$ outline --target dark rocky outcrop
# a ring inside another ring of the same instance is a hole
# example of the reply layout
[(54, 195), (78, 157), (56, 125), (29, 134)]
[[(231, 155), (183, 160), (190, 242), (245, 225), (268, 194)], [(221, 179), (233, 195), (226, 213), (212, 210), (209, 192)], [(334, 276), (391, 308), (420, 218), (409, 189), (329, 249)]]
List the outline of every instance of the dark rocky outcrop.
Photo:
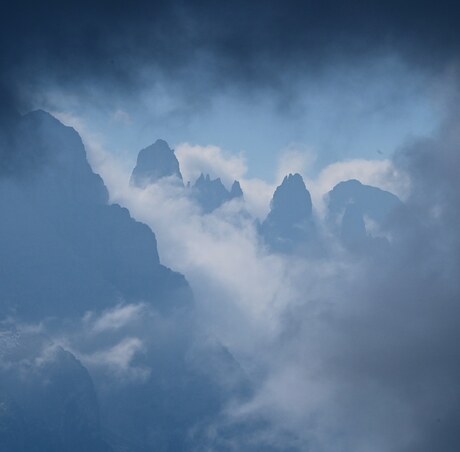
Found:
[(165, 140), (157, 139), (155, 143), (141, 150), (138, 155), (136, 165), (132, 173), (130, 181), (131, 184), (142, 188), (154, 183), (162, 178), (174, 176), (182, 185), (182, 175), (180, 171), (179, 163), (173, 151)]
[[(368, 245), (372, 246), (373, 238), (382, 244), (382, 238), (390, 226), (389, 221), (391, 216), (402, 204), (398, 197), (391, 193), (372, 186), (365, 185), (355, 179), (338, 183), (327, 195), (328, 208), (327, 215), (327, 220), (332, 230), (336, 232), (347, 247), (357, 249)], [(374, 224), (374, 231), (370, 226), (366, 226), (366, 221)]]
[(270, 212), (260, 227), (260, 232), (267, 245), (274, 251), (290, 253), (303, 248), (315, 238), (315, 228), (312, 210), (312, 204), (311, 197), (300, 174), (290, 174), (284, 178), (281, 185), (277, 187), (272, 199)]
[(113, 304), (120, 300), (149, 302), (162, 310), (186, 304), (191, 300), (191, 291), (184, 277), (161, 265), (158, 256), (155, 236), (149, 227), (132, 219), (128, 211), (116, 204), (109, 205), (107, 190), (101, 178), (90, 169), (81, 139), (75, 130), (66, 126), (44, 111), (36, 111), (19, 118), (9, 133), (8, 140), (1, 142), (9, 145), (9, 170), (0, 177), (0, 207), (2, 214), (0, 225), (0, 313), (36, 318), (79, 315), (90, 309), (102, 308)]
[(236, 198), (243, 198), (243, 193), (238, 181), (234, 181), (230, 191), (224, 186), (220, 178), (211, 179), (209, 175), (205, 175), (201, 174), (191, 189), (191, 194), (193, 198), (200, 206), (204, 214), (205, 213), (209, 213), (218, 208), (226, 202)]
[(28, 334), (23, 336), (13, 331), (2, 330), (0, 336), (0, 451), (11, 452), (59, 452), (63, 451), (74, 452), (84, 450), (88, 452), (110, 452), (114, 450), (104, 441), (101, 429), (98, 401), (92, 380), (87, 370), (71, 353), (60, 347), (54, 346), (43, 337), (37, 334)]

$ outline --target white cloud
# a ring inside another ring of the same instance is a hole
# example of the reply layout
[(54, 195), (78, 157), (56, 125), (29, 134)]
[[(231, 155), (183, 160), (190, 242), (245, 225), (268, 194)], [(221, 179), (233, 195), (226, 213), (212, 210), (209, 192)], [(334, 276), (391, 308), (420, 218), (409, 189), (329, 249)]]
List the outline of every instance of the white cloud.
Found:
[[(179, 161), (184, 180), (193, 182), (198, 178), (201, 173), (209, 173), (212, 178), (220, 177), (225, 186), (229, 189), (234, 180), (238, 180), (244, 193), (245, 203), (245, 208), (253, 215), (258, 218), (262, 219), (267, 215), (271, 198), (276, 187), (261, 179), (255, 178), (247, 178), (247, 164), (243, 154), (233, 155), (216, 146), (207, 146), (191, 145), (186, 142), (177, 146), (176, 151), (176, 155)], [(292, 160), (295, 154), (289, 154)]]
[(220, 148), (212, 145), (206, 146), (193, 145), (186, 143), (182, 143), (177, 146), (175, 152), (180, 164), (181, 171), (185, 181), (191, 181), (192, 185), (201, 173), (208, 174), (213, 178), (220, 177), (222, 181), (228, 188), (233, 181), (242, 179), (247, 171), (247, 167), (245, 159), (242, 155), (235, 156), (227, 153)]
[(312, 150), (294, 145), (291, 145), (281, 153), (278, 164), (276, 175), (276, 183), (281, 183), (285, 176), (289, 174), (300, 173), (305, 179), (305, 175), (309, 173), (310, 169), (316, 158)]
[(100, 174), (109, 190), (110, 200), (117, 199), (119, 195), (118, 191), (128, 184), (131, 172), (126, 170), (128, 162), (122, 161), (119, 157), (115, 158), (112, 153), (107, 150), (103, 136), (93, 131), (83, 118), (77, 116), (66, 112), (52, 112), (53, 115), (66, 125), (70, 126), (76, 129), (81, 137), (85, 147), (88, 161), (95, 172)]
[(244, 192), (245, 206), (252, 215), (261, 220), (265, 218), (268, 213), (270, 208), (270, 204), (276, 185), (269, 184), (261, 179), (252, 178), (254, 179), (242, 179), (240, 182), (243, 192)]
[(116, 344), (105, 349), (99, 350), (89, 354), (80, 354), (79, 357), (85, 365), (91, 368), (105, 368), (110, 372), (114, 373), (119, 379), (139, 380), (143, 380), (149, 377), (151, 371), (146, 367), (132, 365), (132, 361), (137, 355), (146, 351), (146, 349), (141, 339), (134, 337), (125, 337)]
[(406, 199), (409, 193), (410, 186), (408, 177), (395, 167), (390, 160), (372, 160), (357, 159), (333, 163), (322, 170), (316, 178), (306, 178), (306, 184), (312, 196), (313, 204), (320, 216), (323, 216), (326, 207), (324, 197), (334, 186), (340, 182), (352, 179), (356, 179), (365, 184), (374, 186), (392, 192), (402, 199)]
[(119, 305), (104, 312), (98, 317), (92, 312), (85, 314), (84, 321), (93, 332), (98, 333), (110, 330), (117, 330), (139, 319), (145, 309), (145, 304), (130, 304), (126, 305)]
[[(352, 422), (367, 426), (366, 413), (379, 413), (381, 402), (390, 400), (373, 377), (348, 368), (347, 358), (352, 366), (362, 353), (369, 357), (374, 350), (367, 342), (354, 341), (355, 316), (364, 321), (360, 333), (371, 340), (367, 325), (375, 329), (380, 323), (367, 322), (365, 309), (371, 309), (360, 292), (366, 283), (366, 270), (338, 252), (328, 260), (315, 259), (311, 261), (268, 254), (260, 244), (252, 220), (241, 215), (236, 222), (239, 206), (231, 205), (202, 217), (192, 202), (176, 187), (166, 180), (144, 189), (128, 186), (130, 169), (92, 144), (104, 158), (91, 160), (96, 170), (101, 173), (115, 202), (127, 207), (135, 218), (148, 224), (156, 233), (162, 262), (185, 274), (195, 293), (198, 328), (218, 338), (229, 348), (250, 375), (255, 375), (258, 386), (257, 396), (247, 403), (233, 407), (232, 416), (242, 418), (253, 415), (268, 418), (277, 425), (318, 441), (318, 450), (336, 450), (333, 436), (343, 434), (353, 447), (349, 450), (369, 450), (368, 444), (356, 446), (363, 438), (377, 442), (379, 436), (365, 428), (358, 432)], [(225, 182), (240, 179), (250, 211), (265, 215), (274, 187), (260, 180), (245, 179), (246, 165), (243, 158), (228, 156), (220, 148), (182, 145), (176, 150), (186, 180), (195, 178), (202, 172), (221, 177)], [(325, 208), (321, 197), (340, 181), (355, 178), (365, 183), (389, 190), (403, 197), (407, 189), (407, 180), (387, 161), (352, 160), (327, 166), (317, 177), (306, 181), (318, 211)], [(148, 342), (130, 330), (127, 334), (81, 358), (91, 366), (103, 366), (121, 377), (142, 379), (149, 375), (149, 369), (133, 365), (136, 356), (145, 352)], [(105, 334), (122, 329), (131, 322), (136, 322), (142, 311), (140, 306), (120, 306), (88, 321), (98, 334)], [(309, 172), (310, 154), (290, 149), (281, 157), (277, 177), (282, 177), (284, 172)], [(391, 426), (397, 428), (408, 413), (397, 406), (387, 410), (393, 414)], [(398, 450), (383, 443), (372, 451)], [(362, 378), (360, 382), (348, 381), (349, 376)], [(91, 137), (89, 133), (85, 139), (90, 144)]]
[(112, 114), (111, 118), (113, 122), (127, 126), (132, 125), (133, 121), (129, 113), (124, 110), (120, 108), (117, 108)]

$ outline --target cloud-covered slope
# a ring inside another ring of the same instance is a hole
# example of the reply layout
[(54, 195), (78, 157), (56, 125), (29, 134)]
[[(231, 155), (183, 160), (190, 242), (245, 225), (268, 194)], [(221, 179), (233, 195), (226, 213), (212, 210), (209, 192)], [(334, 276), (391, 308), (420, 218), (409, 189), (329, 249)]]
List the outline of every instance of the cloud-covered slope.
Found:
[(88, 372), (71, 353), (59, 347), (54, 346), (40, 334), (32, 333), (21, 334), (13, 330), (7, 330), (0, 333), (0, 450), (11, 452), (37, 452), (41, 451), (56, 452), (66, 451), (73, 452), (84, 450), (91, 452), (111, 452), (112, 448), (103, 440), (101, 431), (98, 401), (92, 380)]
[(40, 110), (11, 120), (12, 126), (3, 135), (2, 152), (9, 155), (8, 165), (0, 179), (0, 207), (3, 215), (0, 230), (0, 248), (2, 259), (0, 270), (1, 287), (0, 298), (2, 315), (17, 314), (28, 317), (61, 316), (80, 314), (90, 308), (114, 304), (120, 299), (152, 302), (160, 311), (191, 301), (191, 292), (184, 277), (160, 265), (155, 236), (147, 226), (132, 219), (126, 209), (108, 203), (108, 193), (100, 177), (93, 173), (86, 159), (85, 149), (76, 131), (62, 124), (50, 115)]

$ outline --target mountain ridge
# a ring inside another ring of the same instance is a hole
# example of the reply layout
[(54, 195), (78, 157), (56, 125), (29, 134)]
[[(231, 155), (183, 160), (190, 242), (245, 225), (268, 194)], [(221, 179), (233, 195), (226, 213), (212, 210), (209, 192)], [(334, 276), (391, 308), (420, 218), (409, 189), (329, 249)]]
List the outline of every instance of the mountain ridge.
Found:
[(60, 316), (81, 314), (91, 307), (115, 305), (120, 299), (151, 302), (161, 310), (187, 305), (193, 298), (190, 287), (183, 276), (160, 264), (155, 235), (148, 226), (134, 220), (126, 209), (108, 202), (108, 192), (100, 176), (93, 172), (86, 158), (86, 152), (80, 137), (74, 129), (64, 125), (50, 114), (40, 110), (22, 116), (10, 134), (11, 167), (16, 169), (0, 176), (0, 207), (3, 213), (3, 220), (0, 225), (0, 250), (2, 257), (0, 268), (1, 289), (0, 312), (4, 314), (43, 316), (50, 315)]

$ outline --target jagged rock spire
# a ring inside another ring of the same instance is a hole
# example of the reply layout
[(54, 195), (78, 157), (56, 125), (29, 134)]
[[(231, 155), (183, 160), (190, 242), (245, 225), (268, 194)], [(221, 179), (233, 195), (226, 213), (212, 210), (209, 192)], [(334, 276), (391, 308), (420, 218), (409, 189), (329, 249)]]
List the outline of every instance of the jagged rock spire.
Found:
[(182, 184), (182, 175), (180, 171), (179, 164), (173, 149), (171, 149), (166, 141), (158, 139), (155, 143), (141, 150), (138, 155), (136, 165), (132, 173), (130, 181), (131, 184), (139, 187), (143, 187), (156, 182), (160, 179), (166, 177), (175, 176)]

